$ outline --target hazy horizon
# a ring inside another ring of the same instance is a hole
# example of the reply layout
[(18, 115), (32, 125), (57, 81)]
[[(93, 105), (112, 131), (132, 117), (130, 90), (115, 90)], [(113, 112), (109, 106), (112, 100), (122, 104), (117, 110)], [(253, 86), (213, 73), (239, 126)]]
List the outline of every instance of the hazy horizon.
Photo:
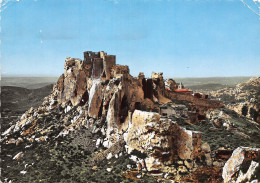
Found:
[[(259, 77), (260, 75), (260, 74), (258, 75), (253, 75), (249, 76), (251, 75), (245, 76), (218, 76), (202, 77), (164, 77), (164, 79), (172, 78), (177, 79), (195, 79), (199, 78), (197, 79), (204, 78), (237, 78), (242, 77), (240, 78), (247, 77)], [(44, 76), (38, 75), (40, 76), (34, 75), (30, 76), (30, 75), (1, 75), (1, 78), (58, 78), (62, 75), (52, 76), (46, 76), (42, 75)], [(139, 75), (133, 75), (130, 73), (133, 77), (137, 77)], [(146, 78), (150, 78), (150, 76), (147, 76), (145, 75)]]

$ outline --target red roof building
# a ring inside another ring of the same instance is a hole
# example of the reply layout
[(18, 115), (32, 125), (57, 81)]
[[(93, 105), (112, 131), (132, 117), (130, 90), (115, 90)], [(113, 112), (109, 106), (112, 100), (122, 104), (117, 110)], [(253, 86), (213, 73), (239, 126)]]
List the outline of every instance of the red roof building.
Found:
[(185, 89), (178, 89), (173, 91), (177, 92), (193, 92), (191, 90)]

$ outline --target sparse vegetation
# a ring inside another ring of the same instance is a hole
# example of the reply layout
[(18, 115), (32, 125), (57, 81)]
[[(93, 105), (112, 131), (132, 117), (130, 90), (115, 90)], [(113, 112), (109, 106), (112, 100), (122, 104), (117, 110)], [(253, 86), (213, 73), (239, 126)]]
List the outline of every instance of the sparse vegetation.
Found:
[[(97, 164), (95, 169), (94, 167), (88, 165), (89, 159), (94, 155), (80, 145), (72, 143), (71, 139), (65, 138), (67, 139), (60, 139), (60, 142), (52, 143), (34, 144), (31, 148), (25, 151), (24, 157), (17, 162), (13, 160), (9, 160), (5, 155), (7, 148), (6, 146), (3, 147), (3, 151), (1, 155), (2, 161), (3, 159), (5, 163), (8, 159), (8, 165), (11, 167), (3, 169), (1, 178), (2, 182), (6, 176), (10, 180), (22, 182), (85, 182), (133, 182), (132, 180), (128, 180), (123, 176), (123, 172), (127, 169), (126, 165), (130, 163), (128, 156), (124, 154), (120, 157), (102, 161)], [(13, 151), (7, 153), (17, 152), (17, 148), (13, 145)], [(27, 171), (23, 176), (20, 172), (23, 170)], [(107, 172), (107, 168), (111, 168), (111, 172)], [(150, 179), (147, 175), (145, 179), (149, 180)], [(3, 162), (2, 167), (6, 166)], [(24, 150), (24, 147), (20, 148)]]
[(259, 131), (255, 126), (255, 125), (249, 122), (245, 119), (239, 117), (238, 114), (231, 110), (225, 109), (225, 108), (221, 110), (225, 110), (228, 114), (232, 116), (232, 121), (235, 125), (237, 129), (238, 128), (242, 129), (245, 134), (249, 135), (250, 139), (246, 139), (234, 131), (230, 131), (225, 128), (226, 127), (221, 127), (217, 128), (209, 121), (208, 120), (200, 122), (198, 125), (194, 125), (186, 122), (182, 119), (176, 118), (171, 118), (175, 121), (181, 126), (185, 127), (187, 130), (200, 131), (202, 134), (202, 139), (204, 142), (208, 142), (211, 148), (211, 150), (215, 150), (221, 147), (228, 147), (232, 149), (234, 149), (240, 146), (253, 147), (259, 147), (260, 145), (260, 140), (256, 139), (260, 139), (259, 135)]

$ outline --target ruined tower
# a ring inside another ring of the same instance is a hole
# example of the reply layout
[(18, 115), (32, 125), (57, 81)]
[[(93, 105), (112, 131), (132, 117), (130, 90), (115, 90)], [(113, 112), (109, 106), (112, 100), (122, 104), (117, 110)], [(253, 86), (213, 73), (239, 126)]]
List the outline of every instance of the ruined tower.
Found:
[(88, 64), (93, 68), (92, 73), (92, 78), (105, 78), (106, 80), (111, 78), (111, 69), (115, 64), (116, 66), (116, 56), (114, 55), (107, 55), (107, 53), (103, 51), (97, 52), (87, 51), (85, 52), (84, 53), (84, 61)]

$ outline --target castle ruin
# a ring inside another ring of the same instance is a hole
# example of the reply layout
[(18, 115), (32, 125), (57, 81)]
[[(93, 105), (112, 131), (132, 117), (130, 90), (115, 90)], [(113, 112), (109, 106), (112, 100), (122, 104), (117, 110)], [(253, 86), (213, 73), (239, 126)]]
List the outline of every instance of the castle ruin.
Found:
[(84, 52), (84, 60), (87, 64), (93, 68), (92, 70), (92, 74), (91, 74), (93, 78), (99, 78), (101, 75), (102, 77), (103, 78), (110, 79), (111, 77), (111, 70), (114, 65), (116, 65), (116, 56), (114, 55), (107, 55), (107, 53), (103, 51), (97, 52), (88, 51)]

